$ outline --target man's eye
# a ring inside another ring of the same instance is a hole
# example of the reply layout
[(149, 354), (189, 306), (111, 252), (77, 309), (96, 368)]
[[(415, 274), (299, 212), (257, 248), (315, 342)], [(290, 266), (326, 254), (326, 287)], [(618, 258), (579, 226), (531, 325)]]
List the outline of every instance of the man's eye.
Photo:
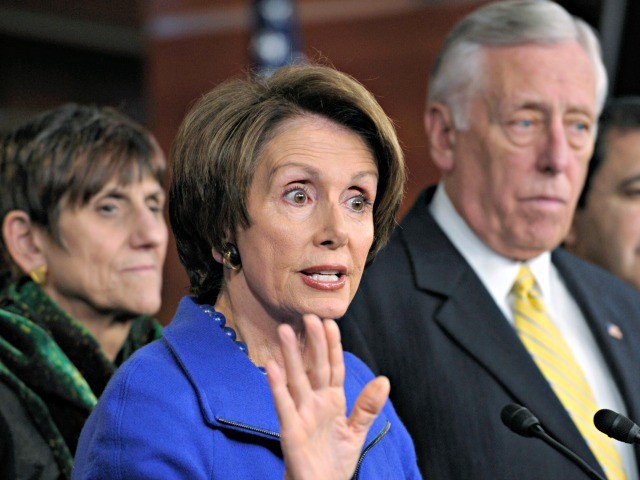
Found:
[(575, 130), (583, 132), (587, 132), (590, 131), (590, 125), (584, 122), (575, 122), (574, 125)]

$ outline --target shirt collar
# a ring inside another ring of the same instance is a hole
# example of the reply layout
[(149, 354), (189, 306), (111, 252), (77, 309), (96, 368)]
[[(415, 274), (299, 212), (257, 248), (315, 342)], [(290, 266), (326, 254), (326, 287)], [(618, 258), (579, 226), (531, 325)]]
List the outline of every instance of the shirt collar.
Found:
[[(444, 185), (439, 183), (430, 206), (431, 213), (440, 227), (479, 277), (494, 299), (507, 299), (522, 262), (515, 261), (498, 254), (486, 245), (473, 231), (455, 209), (445, 190)], [(550, 277), (551, 257), (550, 252), (546, 252), (526, 262), (530, 268), (545, 300), (550, 300), (551, 291), (550, 284)]]

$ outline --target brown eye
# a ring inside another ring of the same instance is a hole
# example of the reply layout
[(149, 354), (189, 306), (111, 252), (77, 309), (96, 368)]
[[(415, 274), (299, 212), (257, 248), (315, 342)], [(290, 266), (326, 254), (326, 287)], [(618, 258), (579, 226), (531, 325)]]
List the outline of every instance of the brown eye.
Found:
[(287, 201), (291, 204), (299, 206), (304, 206), (311, 202), (308, 192), (301, 188), (295, 188), (285, 193), (285, 197)]
[(357, 212), (360, 212), (364, 210), (366, 206), (366, 203), (364, 197), (360, 195), (359, 195), (350, 199), (350, 203), (351, 209)]
[(307, 198), (307, 196), (305, 192), (301, 191), (296, 191), (294, 194), (293, 199), (294, 203), (299, 204), (304, 204)]

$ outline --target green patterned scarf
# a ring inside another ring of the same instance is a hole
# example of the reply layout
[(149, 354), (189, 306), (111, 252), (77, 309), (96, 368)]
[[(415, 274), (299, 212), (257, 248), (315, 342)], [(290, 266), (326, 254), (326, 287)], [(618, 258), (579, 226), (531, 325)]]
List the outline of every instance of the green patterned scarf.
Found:
[(139, 317), (134, 320), (128, 337), (114, 362), (107, 359), (93, 335), (81, 324), (69, 316), (39, 287), (29, 280), (18, 283), (11, 283), (0, 293), (0, 380), (16, 392), (45, 440), (50, 445), (64, 478), (70, 478), (72, 463), (72, 458), (82, 426), (116, 368), (137, 349), (161, 336), (161, 326), (149, 317)]

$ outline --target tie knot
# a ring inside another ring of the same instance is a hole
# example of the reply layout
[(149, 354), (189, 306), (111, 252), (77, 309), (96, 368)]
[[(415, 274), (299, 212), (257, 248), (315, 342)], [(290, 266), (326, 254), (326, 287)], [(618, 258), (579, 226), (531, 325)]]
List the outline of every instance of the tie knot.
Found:
[(513, 293), (520, 295), (524, 297), (528, 296), (534, 289), (535, 283), (535, 279), (531, 271), (527, 265), (522, 265), (517, 275), (512, 288)]

